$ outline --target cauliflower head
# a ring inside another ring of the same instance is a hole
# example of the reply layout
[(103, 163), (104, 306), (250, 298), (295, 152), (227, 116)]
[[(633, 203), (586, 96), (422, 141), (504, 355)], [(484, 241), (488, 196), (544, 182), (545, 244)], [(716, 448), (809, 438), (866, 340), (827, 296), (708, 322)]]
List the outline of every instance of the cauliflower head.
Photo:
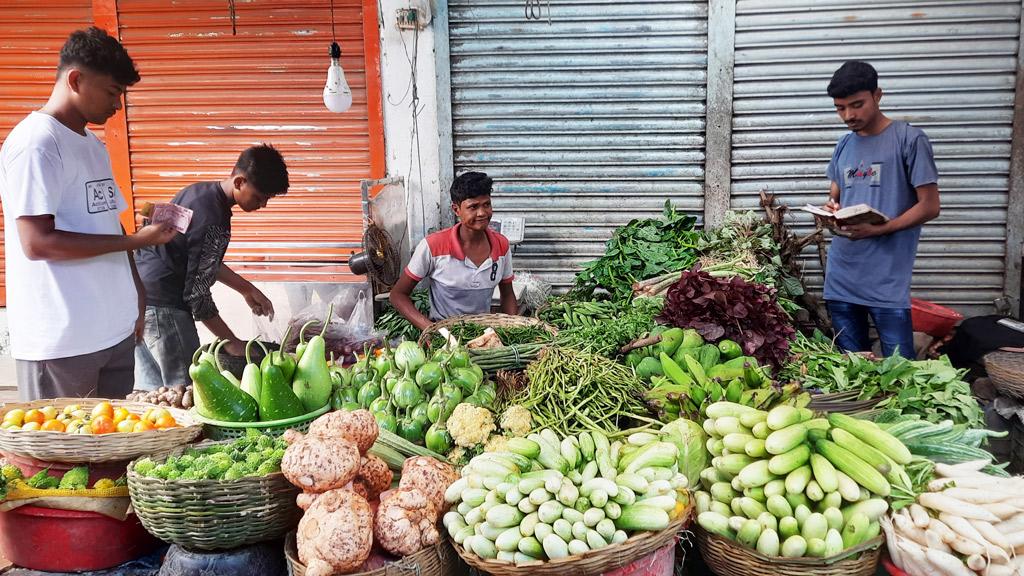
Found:
[(500, 423), (500, 428), (512, 436), (519, 437), (524, 437), (528, 435), (532, 427), (532, 415), (523, 405), (513, 404), (508, 407), (501, 416)]
[(470, 447), (485, 442), (496, 427), (492, 413), (488, 409), (465, 403), (456, 406), (452, 414), (447, 421), (447, 428), (457, 446)]
[(508, 438), (500, 435), (492, 435), (486, 442), (484, 446), (484, 452), (502, 452), (506, 451), (508, 443)]

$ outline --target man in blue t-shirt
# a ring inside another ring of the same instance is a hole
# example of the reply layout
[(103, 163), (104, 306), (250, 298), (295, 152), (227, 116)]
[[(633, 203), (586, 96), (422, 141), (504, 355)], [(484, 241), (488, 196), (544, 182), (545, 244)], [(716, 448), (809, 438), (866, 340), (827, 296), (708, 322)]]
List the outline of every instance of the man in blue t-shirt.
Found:
[(890, 218), (886, 223), (843, 226), (832, 240), (827, 262), (824, 292), (839, 346), (846, 351), (869, 351), (868, 316), (873, 320), (886, 357), (896, 352), (908, 358), (914, 358), (913, 335), (910, 310), (910, 283), (922, 224), (937, 217), (940, 211), (937, 171), (930, 142), (924, 132), (903, 121), (891, 120), (878, 109), (882, 94), (875, 69), (866, 62), (848, 61), (834, 73), (828, 88), (838, 114), (851, 130), (838, 141), (827, 170), (831, 185), (827, 210), (866, 203)]

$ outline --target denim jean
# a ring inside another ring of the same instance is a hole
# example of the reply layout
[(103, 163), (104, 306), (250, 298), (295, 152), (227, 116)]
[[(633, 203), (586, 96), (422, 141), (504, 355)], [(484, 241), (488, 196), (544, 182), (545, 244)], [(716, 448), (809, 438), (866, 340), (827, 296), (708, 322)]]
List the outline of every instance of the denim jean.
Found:
[(196, 324), (190, 312), (169, 307), (146, 306), (144, 340), (135, 347), (135, 388), (139, 390), (155, 390), (161, 386), (186, 385), (190, 383), (188, 371), (193, 355), (200, 345)]
[(905, 358), (914, 359), (916, 355), (914, 347), (912, 326), (910, 309), (898, 309), (873, 307), (837, 301), (828, 301), (827, 305), (836, 335), (836, 343), (842, 349), (849, 352), (870, 351), (868, 317), (872, 319), (879, 336), (883, 355), (890, 356), (896, 352)]

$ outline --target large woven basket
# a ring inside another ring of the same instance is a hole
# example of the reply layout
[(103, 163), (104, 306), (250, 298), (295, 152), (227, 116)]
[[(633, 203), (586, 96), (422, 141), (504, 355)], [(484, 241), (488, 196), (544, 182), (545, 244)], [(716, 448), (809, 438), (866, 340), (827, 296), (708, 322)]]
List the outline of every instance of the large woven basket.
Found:
[[(245, 477), (235, 480), (166, 480), (141, 476), (133, 470), (134, 462), (128, 466), (127, 480), (133, 508), (146, 530), (160, 539), (189, 549), (200, 550), (222, 550), (278, 538), (296, 527), (303, 512), (294, 502), (300, 491), (279, 472), (264, 476)], [(160, 463), (170, 456), (181, 454), (185, 447), (181, 447), (155, 460)], [(200, 448), (216, 444), (216, 442), (204, 442), (193, 446)]]
[[(370, 571), (349, 574), (349, 576), (451, 576), (467, 573), (466, 567), (460, 560), (450, 544), (445, 540), (438, 544), (430, 547), (374, 570)], [(299, 559), (296, 543), (296, 535), (294, 531), (288, 534), (285, 541), (285, 555), (288, 563), (291, 576), (305, 576), (306, 568)]]
[(167, 410), (178, 423), (180, 427), (134, 433), (112, 433), (100, 435), (84, 435), (47, 431), (0, 430), (0, 451), (50, 462), (71, 463), (96, 463), (126, 461), (148, 454), (165, 452), (195, 440), (202, 431), (202, 426), (188, 411), (147, 403), (122, 400), (107, 400), (98, 398), (60, 398), (20, 403), (11, 403), (0, 406), (0, 418), (9, 411), (18, 408), (27, 410), (53, 405), (59, 412), (68, 405), (77, 404), (89, 412), (98, 402), (109, 401), (115, 408), (124, 407), (137, 414), (143, 414), (146, 410), (159, 408)]
[(665, 529), (659, 532), (645, 532), (631, 537), (624, 543), (590, 551), (565, 558), (541, 562), (534, 562), (518, 565), (505, 561), (483, 559), (471, 553), (467, 553), (461, 546), (453, 542), (453, 546), (459, 555), (467, 564), (481, 572), (499, 576), (594, 576), (621, 568), (649, 555), (667, 545), (675, 542), (691, 521), (692, 506)]
[(983, 360), (986, 372), (999, 394), (1019, 399), (1024, 399), (1024, 353), (1001, 351), (995, 351), (986, 355)]
[(329, 411), (331, 407), (329, 404), (318, 410), (301, 416), (271, 421), (239, 422), (218, 421), (206, 418), (199, 414), (193, 409), (192, 414), (197, 421), (202, 423), (206, 438), (212, 440), (229, 440), (244, 436), (249, 429), (255, 429), (264, 434), (275, 436), (279, 436), (289, 429), (295, 429), (301, 432), (306, 432), (313, 420)]
[(540, 327), (555, 336), (558, 332), (556, 328), (536, 318), (531, 317), (501, 314), (477, 314), (475, 315), (464, 315), (451, 317), (434, 323), (423, 330), (418, 342), (421, 348), (428, 348), (432, 336), (442, 328), (449, 328), (461, 324), (475, 324), (486, 327), (497, 328), (522, 327)]
[(762, 555), (756, 551), (742, 546), (731, 540), (710, 533), (698, 527), (696, 531), (698, 547), (707, 566), (718, 576), (875, 576), (884, 540), (879, 537), (827, 559), (811, 558), (775, 558)]

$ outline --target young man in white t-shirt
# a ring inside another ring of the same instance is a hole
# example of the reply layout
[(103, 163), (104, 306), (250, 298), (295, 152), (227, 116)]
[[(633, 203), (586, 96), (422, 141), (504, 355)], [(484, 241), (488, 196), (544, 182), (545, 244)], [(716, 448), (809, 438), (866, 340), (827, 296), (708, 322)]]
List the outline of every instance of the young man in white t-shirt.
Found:
[(66, 396), (122, 398), (133, 389), (134, 349), (137, 336), (141, 336), (145, 296), (131, 257), (132, 249), (167, 243), (177, 232), (166, 224), (149, 225), (126, 237), (118, 217), (127, 206), (114, 180), (106, 147), (85, 125), (104, 123), (122, 107), (121, 97), (140, 77), (122, 44), (96, 27), (73, 32), (61, 50), (57, 79), (47, 104), (15, 126), (0, 148), (0, 197), (3, 201), (8, 309), (12, 354), (16, 361), (19, 394), (23, 400)]

